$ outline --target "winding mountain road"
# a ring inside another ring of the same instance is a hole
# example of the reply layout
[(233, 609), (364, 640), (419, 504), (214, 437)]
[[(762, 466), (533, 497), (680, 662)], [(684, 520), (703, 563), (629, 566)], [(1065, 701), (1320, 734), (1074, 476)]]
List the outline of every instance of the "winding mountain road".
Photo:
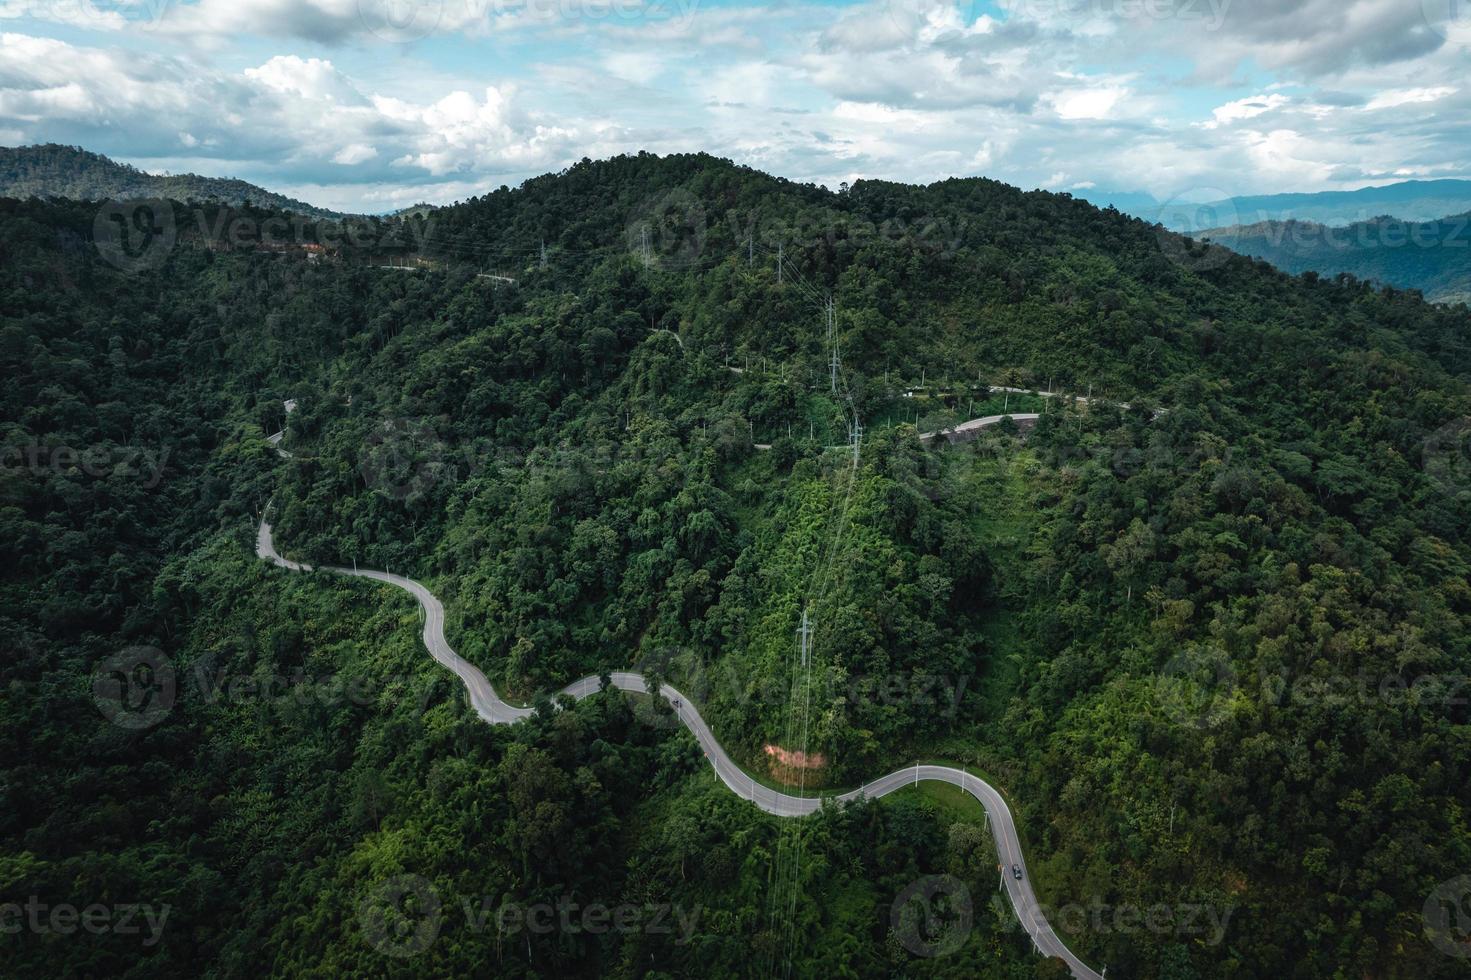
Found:
[(919, 434), (920, 441), (929, 441), (940, 435), (951, 437), (960, 436), (998, 423), (1007, 417), (1019, 422), (1034, 422), (1041, 416), (1036, 413), (1008, 413), (1008, 414), (988, 416), (963, 422), (951, 427), (932, 432)]
[[(997, 846), (1000, 875), (1019, 921), (1041, 955), (1063, 959), (1077, 980), (1102, 980), (1101, 976), (1073, 954), (1048, 923), (1033, 890), (1015, 825), (1006, 801), (994, 787), (968, 772), (948, 766), (914, 765), (877, 778), (853, 790), (828, 797), (840, 803), (861, 798), (878, 798), (928, 779), (957, 786), (983, 804)], [(263, 517), (259, 526), (256, 549), (258, 557), (286, 570), (310, 572), (317, 571), (369, 579), (401, 588), (415, 597), (424, 612), (423, 644), (435, 660), (455, 673), (464, 682), (472, 707), (483, 720), (493, 724), (510, 724), (532, 716), (533, 708), (512, 705), (501, 699), (483, 673), (455, 652), (444, 637), (444, 606), (430, 590), (417, 581), (383, 571), (335, 566), (312, 566), (287, 559), (276, 550), (271, 524)], [(819, 809), (823, 798), (791, 796), (757, 782), (729, 757), (688, 697), (665, 683), (658, 692), (695, 737), (717, 776), (732, 792), (770, 814), (785, 817), (805, 816)], [(611, 672), (611, 685), (621, 691), (650, 694), (647, 680), (638, 673)], [(588, 675), (557, 691), (579, 700), (600, 690), (601, 677)], [(1000, 421), (1001, 415), (963, 424), (974, 429)], [(280, 438), (268, 438), (281, 456), (291, 455), (279, 447)], [(1010, 871), (1014, 865), (1024, 870), (1020, 879)]]

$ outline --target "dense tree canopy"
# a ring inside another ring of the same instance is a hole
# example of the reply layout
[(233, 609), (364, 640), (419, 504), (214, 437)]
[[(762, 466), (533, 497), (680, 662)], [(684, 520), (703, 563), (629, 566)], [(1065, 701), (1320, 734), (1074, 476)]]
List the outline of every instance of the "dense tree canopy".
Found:
[[(1426, 939), (1422, 909), (1437, 885), (1470, 871), (1467, 711), (1471, 483), (1464, 455), (1468, 313), (1344, 278), (1294, 278), (1081, 202), (976, 179), (913, 187), (866, 181), (832, 194), (703, 157), (637, 156), (584, 164), (432, 214), (416, 271), (378, 269), (382, 238), (322, 260), (182, 240), (153, 268), (119, 269), (90, 245), (95, 207), (0, 201), (3, 483), (6, 745), (3, 900), (127, 895), (178, 909), (158, 946), (9, 937), (26, 972), (193, 973), (343, 971), (738, 974), (793, 956), (802, 975), (1049, 975), (994, 906), (993, 852), (976, 808), (926, 791), (780, 826), (718, 787), (688, 737), (648, 703), (604, 694), (559, 712), (541, 696), (575, 677), (633, 666), (680, 686), (747, 770), (772, 781), (798, 778), (772, 747), (821, 756), (806, 785), (845, 786), (922, 757), (976, 765), (1010, 793), (1042, 898), (1052, 908), (1205, 908), (1226, 920), (1218, 934), (1059, 917), (1079, 955), (1127, 976), (1454, 977), (1462, 964)], [(255, 524), (269, 500), (281, 549), (307, 561), (384, 566), (421, 578), (446, 601), (449, 639), (506, 693), (544, 709), (518, 729), (483, 726), (421, 648), (410, 601), (367, 584), (278, 572), (253, 558)], [(491, 910), (570, 901), (701, 909), (688, 943), (658, 933), (476, 930), (461, 901)], [(92, 690), (97, 665), (136, 647), (160, 650), (179, 679), (164, 719), (138, 731), (106, 723)], [(976, 910), (960, 949), (919, 959), (890, 907), (916, 879), (947, 873), (966, 885)], [(406, 874), (446, 906), (436, 937), (411, 959), (382, 956), (365, 903)], [(1043, 417), (957, 445), (917, 437), (966, 417), (1023, 410)], [(801, 841), (796, 911), (772, 921), (773, 869)], [(307, 697), (249, 693), (278, 678), (312, 678)], [(834, 392), (824, 306), (830, 294), (843, 384)], [(810, 672), (795, 665), (802, 611), (814, 621)], [(1095, 395), (1092, 402), (1018, 395), (1000, 385)], [(368, 693), (345, 697), (323, 678), (362, 680)], [(808, 703), (800, 739), (792, 727), (794, 690)], [(854, 413), (867, 428), (855, 458), (849, 436)], [(284, 426), (287, 461), (265, 440)]]

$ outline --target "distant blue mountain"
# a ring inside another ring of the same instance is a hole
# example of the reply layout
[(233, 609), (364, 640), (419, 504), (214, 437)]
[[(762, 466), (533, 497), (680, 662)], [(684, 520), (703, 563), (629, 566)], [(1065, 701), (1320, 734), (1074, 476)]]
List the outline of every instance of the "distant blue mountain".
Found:
[[(1202, 202), (1199, 208), (1218, 217), (1210, 223), (1221, 226), (1255, 224), (1266, 221), (1308, 221), (1331, 226), (1343, 226), (1387, 215), (1407, 221), (1428, 221), (1471, 211), (1471, 180), (1443, 179), (1435, 180), (1413, 180), (1355, 190), (1239, 196), (1223, 200)], [(1110, 206), (1147, 221), (1160, 221), (1167, 205), (1148, 193), (1088, 190), (1074, 194), (1100, 207)]]

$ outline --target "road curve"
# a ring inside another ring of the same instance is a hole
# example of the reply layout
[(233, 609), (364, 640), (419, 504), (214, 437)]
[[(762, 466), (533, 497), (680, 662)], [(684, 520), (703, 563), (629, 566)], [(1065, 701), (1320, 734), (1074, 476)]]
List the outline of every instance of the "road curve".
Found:
[[(1012, 815), (1003, 797), (994, 787), (968, 772), (948, 766), (917, 765), (886, 774), (851, 791), (827, 797), (840, 803), (860, 798), (878, 798), (921, 781), (934, 780), (957, 786), (983, 804), (997, 846), (1000, 874), (1018, 919), (1041, 955), (1061, 958), (1078, 980), (1102, 980), (1101, 976), (1072, 953), (1048, 923), (1033, 890)], [(336, 566), (312, 566), (285, 558), (275, 548), (271, 524), (263, 516), (257, 532), (257, 557), (292, 571), (319, 571), (370, 579), (400, 588), (412, 594), (424, 611), (423, 643), (435, 660), (455, 673), (464, 682), (472, 707), (483, 720), (493, 724), (508, 724), (526, 719), (534, 712), (532, 708), (513, 705), (500, 698), (484, 674), (452, 649), (444, 635), (445, 612), (441, 601), (420, 582), (384, 571)], [(689, 698), (666, 683), (657, 693), (669, 702), (679, 720), (692, 732), (717, 776), (732, 792), (770, 814), (786, 817), (806, 816), (820, 808), (823, 798), (792, 796), (758, 783), (729, 757)], [(649, 693), (647, 681), (641, 674), (620, 671), (609, 674), (611, 686), (626, 692)], [(595, 675), (580, 678), (558, 691), (579, 700), (599, 691), (602, 679)], [(1024, 871), (1019, 880), (1011, 871), (1013, 864)], [(975, 422), (994, 424), (989, 418)]]
[(998, 423), (1006, 418), (1010, 418), (1017, 422), (1034, 421), (1041, 416), (1036, 413), (1010, 413), (1002, 415), (996, 415), (973, 419), (963, 422), (951, 427), (932, 432), (919, 434), (920, 441), (929, 441), (940, 435), (954, 436), (978, 430)]

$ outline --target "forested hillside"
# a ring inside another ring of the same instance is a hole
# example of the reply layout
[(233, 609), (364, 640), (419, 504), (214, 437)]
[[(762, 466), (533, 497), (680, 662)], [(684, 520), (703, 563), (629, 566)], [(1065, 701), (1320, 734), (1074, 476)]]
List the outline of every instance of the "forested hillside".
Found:
[(342, 217), (337, 213), (301, 202), (238, 179), (205, 177), (194, 174), (151, 174), (77, 147), (49, 144), (0, 148), (0, 196), (21, 199), (31, 197), (88, 200), (163, 198), (179, 201), (215, 200), (230, 204), (246, 204), (320, 218)]
[[(449, 639), (508, 695), (528, 701), (580, 675), (633, 666), (678, 684), (745, 768), (772, 783), (799, 778), (775, 750), (805, 753), (805, 786), (844, 787), (920, 758), (970, 765), (1008, 791), (1042, 898), (1052, 909), (1208, 909), (1221, 929), (1091, 914), (1057, 918), (1069, 945), (1112, 977), (1455, 977), (1465, 965), (1425, 934), (1427, 897), (1470, 867), (1471, 742), (1466, 695), (1471, 498), (1464, 448), (1469, 314), (1346, 278), (1299, 278), (1069, 198), (974, 180), (814, 189), (702, 156), (594, 161), (437, 212), (414, 270), (372, 268), (373, 246), (322, 260), (175, 245), (161, 262), (123, 271), (89, 243), (95, 209), (70, 203), (0, 202), (0, 357), (4, 357), (4, 631), (17, 655), (7, 663), (0, 900), (123, 894), (176, 908), (160, 940), (10, 937), (24, 973), (397, 972), (758, 975), (790, 959), (794, 975), (1049, 976), (1001, 905), (980, 808), (923, 790), (781, 826), (719, 787), (689, 736), (646, 702), (605, 694), (511, 729), (483, 726), (420, 645), (415, 607), (387, 588), (273, 569), (253, 557), (255, 525), (269, 500), (281, 550), (303, 560), (387, 567), (424, 580), (446, 601)], [(480, 908), (576, 901), (700, 910), (689, 932), (514, 933), (474, 927), (461, 902)], [(911, 883), (945, 872), (970, 889), (974, 923), (944, 955), (918, 958), (890, 910)], [(140, 647), (178, 675), (172, 705), (142, 728), (109, 723), (98, 710), (97, 665)], [(421, 878), (444, 905), (442, 927), (410, 957), (385, 956), (371, 910), (384, 882)], [(810, 729), (793, 732), (790, 681), (801, 612), (812, 615)], [(997, 426), (967, 445), (917, 435), (981, 414), (1042, 410), (1035, 427)], [(251, 694), (270, 678), (317, 678), (309, 698)], [(999, 385), (1093, 395), (1089, 403), (1015, 395)], [(366, 694), (321, 694), (321, 678), (362, 680)], [(803, 855), (787, 888), (774, 873), (800, 838)], [(285, 424), (288, 461), (264, 438)]]
[(1471, 213), (1412, 223), (1388, 216), (1335, 228), (1306, 221), (1266, 222), (1212, 231), (1204, 234), (1244, 254), (1264, 259), (1292, 274), (1312, 273), (1329, 276), (1347, 273), (1361, 279), (1419, 291), (1431, 302), (1471, 303)]

